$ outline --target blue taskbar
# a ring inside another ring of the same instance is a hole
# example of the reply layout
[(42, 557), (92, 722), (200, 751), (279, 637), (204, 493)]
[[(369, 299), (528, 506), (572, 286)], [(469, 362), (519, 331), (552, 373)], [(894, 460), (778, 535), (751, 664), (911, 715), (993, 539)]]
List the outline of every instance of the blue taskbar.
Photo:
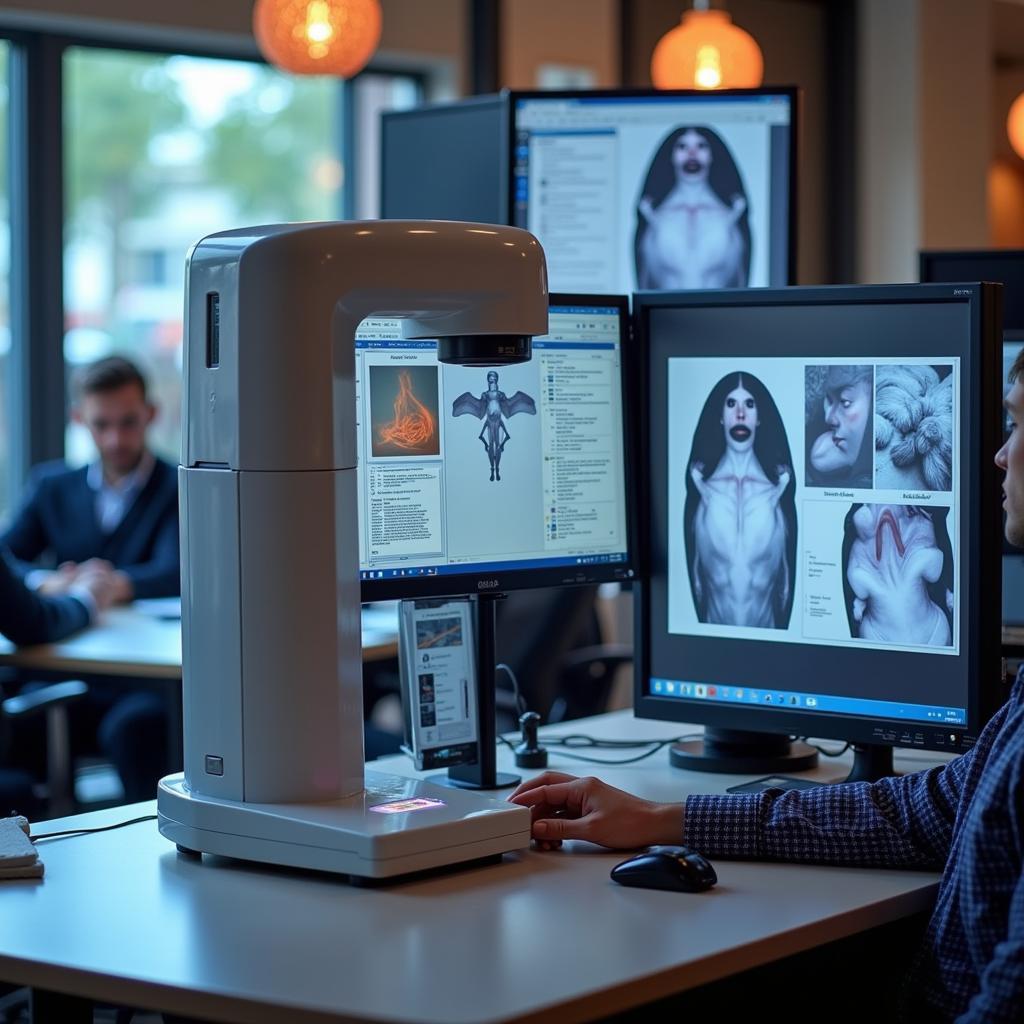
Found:
[(625, 563), (628, 557), (626, 553), (605, 554), (497, 562), (457, 563), (441, 565), (415, 566), (361, 571), (360, 580), (403, 578), (413, 576), (436, 576), (493, 573), (512, 570), (558, 568), (587, 565)]
[(650, 695), (674, 698), (705, 700), (733, 704), (738, 703), (791, 710), (810, 711), (814, 713), (833, 713), (946, 725), (966, 726), (966, 709), (901, 703), (827, 695), (688, 682), (653, 677), (650, 682)]

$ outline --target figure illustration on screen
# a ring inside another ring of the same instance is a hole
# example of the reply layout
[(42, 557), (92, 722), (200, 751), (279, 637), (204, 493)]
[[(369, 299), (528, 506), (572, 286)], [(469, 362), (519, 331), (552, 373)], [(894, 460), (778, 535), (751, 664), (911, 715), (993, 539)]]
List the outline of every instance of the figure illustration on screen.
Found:
[(953, 584), (952, 551), (946, 524), (948, 509), (910, 505), (866, 504), (852, 506), (846, 517), (843, 549), (844, 585), (851, 636), (881, 642), (908, 645), (949, 646), (952, 641)]
[(534, 399), (519, 390), (509, 398), (498, 387), (499, 374), (492, 370), (487, 373), (487, 390), (477, 397), (466, 391), (453, 401), (452, 416), (470, 414), (485, 421), (478, 438), (486, 450), (490, 466), (490, 481), (500, 481), (499, 464), (504, 447), (511, 437), (504, 421), (518, 413), (536, 414), (536, 405)]
[(873, 368), (869, 365), (810, 365), (805, 371), (806, 465), (806, 486), (841, 486), (864, 488), (872, 487), (873, 451), (871, 427), (873, 419)]
[(372, 456), (380, 457), (439, 455), (440, 441), (438, 426), (438, 389), (436, 368), (428, 366), (408, 366), (370, 365), (369, 370), (372, 431), (371, 438)]
[(638, 202), (635, 244), (636, 277), (639, 289), (685, 289), (747, 287), (752, 253), (746, 190), (733, 156), (718, 134), (707, 127), (687, 126), (675, 130), (662, 143), (650, 165)]
[(746, 372), (729, 374), (716, 384), (703, 408), (693, 441), (686, 477), (687, 494), (684, 511), (684, 533), (690, 582), (697, 615), (701, 622), (778, 629), (788, 628), (792, 608), (797, 526), (790, 446), (774, 400), (759, 379)]
[(875, 419), (874, 423), (876, 456), (875, 484), (877, 488), (949, 491), (952, 485), (953, 441), (953, 378), (951, 365), (879, 365), (876, 371)]

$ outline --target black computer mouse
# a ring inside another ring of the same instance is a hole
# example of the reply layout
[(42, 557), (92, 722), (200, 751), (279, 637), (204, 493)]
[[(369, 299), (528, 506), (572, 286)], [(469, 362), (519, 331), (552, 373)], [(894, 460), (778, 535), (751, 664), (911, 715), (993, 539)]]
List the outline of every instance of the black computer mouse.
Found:
[(628, 886), (661, 889), (680, 892), (700, 892), (711, 888), (717, 881), (717, 875), (709, 861), (696, 851), (686, 846), (652, 846), (642, 853), (616, 865), (611, 872), (611, 878), (621, 884)]

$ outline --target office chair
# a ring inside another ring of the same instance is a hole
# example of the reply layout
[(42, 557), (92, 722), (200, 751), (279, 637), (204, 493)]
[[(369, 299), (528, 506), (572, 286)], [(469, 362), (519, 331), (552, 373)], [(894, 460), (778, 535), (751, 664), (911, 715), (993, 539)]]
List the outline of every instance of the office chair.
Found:
[[(32, 819), (44, 816), (57, 817), (74, 812), (75, 806), (73, 764), (71, 756), (67, 706), (85, 696), (89, 689), (83, 681), (73, 680), (28, 689), (0, 702), (0, 727), (6, 732), (11, 725), (38, 715), (44, 715), (46, 723), (46, 778), (43, 797), (39, 793), (39, 781), (31, 773), (15, 768), (0, 767), (0, 815), (14, 809)], [(6, 740), (6, 735), (0, 735), (0, 740)], [(0, 742), (0, 751), (6, 744)]]
[[(526, 708), (541, 715), (543, 723), (553, 723), (596, 714), (605, 711), (618, 666), (632, 662), (631, 646), (603, 644), (596, 609), (598, 586), (541, 589), (513, 592), (497, 606), (497, 660), (510, 666), (515, 673)], [(505, 732), (517, 729), (518, 712), (507, 673), (498, 672), (498, 730)]]

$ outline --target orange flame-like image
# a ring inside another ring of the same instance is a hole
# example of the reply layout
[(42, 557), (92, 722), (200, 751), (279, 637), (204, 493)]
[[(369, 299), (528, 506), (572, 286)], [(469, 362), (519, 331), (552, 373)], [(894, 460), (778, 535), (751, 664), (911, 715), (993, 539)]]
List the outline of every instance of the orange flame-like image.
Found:
[(382, 442), (389, 443), (406, 450), (421, 451), (429, 449), (437, 431), (437, 423), (433, 413), (414, 395), (410, 375), (406, 370), (399, 373), (399, 389), (394, 401), (394, 420), (379, 427), (379, 435)]

